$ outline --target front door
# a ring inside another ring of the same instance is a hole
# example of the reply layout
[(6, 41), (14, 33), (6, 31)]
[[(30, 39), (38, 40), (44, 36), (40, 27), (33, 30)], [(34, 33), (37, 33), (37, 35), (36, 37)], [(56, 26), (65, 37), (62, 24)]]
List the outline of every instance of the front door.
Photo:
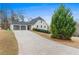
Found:
[(27, 28), (29, 30), (31, 30), (31, 25), (28, 25)]

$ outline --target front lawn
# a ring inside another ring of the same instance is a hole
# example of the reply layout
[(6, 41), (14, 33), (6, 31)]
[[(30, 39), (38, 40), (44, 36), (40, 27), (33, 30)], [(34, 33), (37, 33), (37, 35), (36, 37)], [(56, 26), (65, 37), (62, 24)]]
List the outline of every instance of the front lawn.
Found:
[(2, 30), (0, 30), (0, 55), (13, 55), (18, 54), (18, 45), (15, 37), (12, 31)]
[(79, 48), (79, 37), (72, 37), (71, 40), (65, 40), (53, 38), (50, 37), (50, 34), (40, 32), (34, 31), (33, 32), (39, 35), (48, 39), (52, 41), (58, 42), (58, 43), (62, 44), (73, 47), (78, 48)]

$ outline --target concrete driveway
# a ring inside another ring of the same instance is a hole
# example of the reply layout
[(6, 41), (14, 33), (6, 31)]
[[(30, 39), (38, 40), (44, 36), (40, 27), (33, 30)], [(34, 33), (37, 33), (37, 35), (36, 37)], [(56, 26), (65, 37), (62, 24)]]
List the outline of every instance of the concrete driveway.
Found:
[(60, 44), (56, 42), (46, 39), (30, 31), (25, 30), (27, 31), (18, 30), (20, 31), (14, 31), (16, 38), (18, 42), (19, 48), (19, 54), (22, 55), (30, 55), (28, 54), (33, 55), (52, 55), (50, 54), (55, 55), (59, 55), (62, 54), (60, 55), (65, 54), (69, 54), (67, 55), (71, 54), (76, 55), (74, 54), (79, 54), (79, 49), (74, 48)]

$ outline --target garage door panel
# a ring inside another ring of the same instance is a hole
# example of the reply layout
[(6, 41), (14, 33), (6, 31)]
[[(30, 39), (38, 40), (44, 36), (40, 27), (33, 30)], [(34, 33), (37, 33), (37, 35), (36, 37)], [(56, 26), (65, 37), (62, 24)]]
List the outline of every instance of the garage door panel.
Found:
[(21, 26), (21, 30), (26, 30), (26, 26)]
[(18, 25), (14, 25), (13, 28), (15, 30), (20, 30), (20, 26)]

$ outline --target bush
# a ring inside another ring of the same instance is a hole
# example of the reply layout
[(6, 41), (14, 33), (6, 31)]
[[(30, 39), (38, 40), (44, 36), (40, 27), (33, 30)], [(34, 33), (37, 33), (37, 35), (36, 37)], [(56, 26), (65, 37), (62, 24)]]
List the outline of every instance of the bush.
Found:
[(66, 6), (62, 5), (54, 12), (54, 15), (52, 16), (51, 27), (50, 25), (51, 33), (53, 36), (53, 37), (63, 39), (70, 39), (71, 37), (74, 33), (76, 29), (75, 26), (76, 23), (74, 22), (72, 14), (70, 10), (70, 9), (64, 7)]
[(46, 33), (51, 33), (47, 30), (39, 29), (33, 28), (33, 31), (36, 31)]

